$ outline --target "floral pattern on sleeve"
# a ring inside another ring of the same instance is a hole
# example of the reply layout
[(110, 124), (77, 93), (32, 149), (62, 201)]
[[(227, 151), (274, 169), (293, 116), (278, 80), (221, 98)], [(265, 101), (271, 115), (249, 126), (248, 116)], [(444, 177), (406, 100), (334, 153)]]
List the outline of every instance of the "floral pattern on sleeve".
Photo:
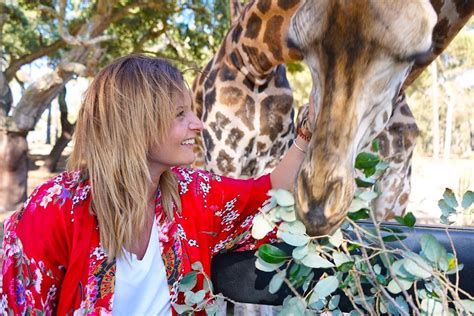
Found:
[[(96, 218), (89, 209), (91, 198), (89, 182), (78, 172), (64, 172), (35, 190), (22, 209), (11, 217), (5, 224), (3, 274), (3, 287), (1, 295), (1, 313), (6, 314), (43, 314), (110, 315), (112, 310), (115, 285), (116, 260), (107, 261), (106, 253), (100, 245), (99, 231)], [(178, 178), (182, 212), (174, 211), (174, 220), (168, 219), (161, 206), (159, 193), (156, 200), (156, 215), (161, 253), (165, 266), (172, 303), (183, 304), (185, 295), (178, 291), (179, 283), (185, 274), (191, 271), (191, 265), (197, 261), (201, 261), (205, 273), (210, 275), (212, 257), (222, 251), (253, 249), (259, 245), (251, 238), (250, 231), (253, 217), (267, 197), (266, 192), (271, 188), (269, 175), (255, 180), (235, 180), (215, 175), (204, 171), (185, 168), (173, 168), (174, 172)], [(203, 289), (202, 277), (195, 287)]]

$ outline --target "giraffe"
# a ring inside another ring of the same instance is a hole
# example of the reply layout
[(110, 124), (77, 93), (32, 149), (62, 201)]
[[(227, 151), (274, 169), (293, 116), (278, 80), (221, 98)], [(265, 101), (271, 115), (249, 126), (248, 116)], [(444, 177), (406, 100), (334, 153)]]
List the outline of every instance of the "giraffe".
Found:
[(277, 47), (285, 38), (292, 14), (298, 7), (298, 1), (281, 1), (282, 7), (271, 1), (257, 1), (246, 6), (239, 19), (233, 25), (225, 37), (217, 53), (206, 66), (202, 73), (197, 76), (193, 84), (194, 110), (204, 123), (202, 138), (196, 140), (198, 149), (195, 165), (223, 175), (238, 177), (252, 177), (272, 170), (281, 157), (291, 145), (295, 136), (294, 115), (292, 90), (286, 77), (286, 70), (283, 63), (288, 60), (302, 60), (302, 54), (293, 47)]
[[(229, 44), (229, 37), (233, 35), (238, 29), (239, 36), (248, 29), (255, 29), (255, 25), (249, 22), (256, 21), (255, 16), (263, 18), (264, 22), (259, 21), (258, 28), (261, 34), (272, 32), (277, 35), (274, 39), (273, 45), (265, 46), (262, 40), (263, 36), (254, 36), (253, 39), (260, 43), (253, 43), (254, 50), (240, 50), (249, 55), (246, 59), (243, 69), (245, 73), (246, 68), (253, 70), (255, 76), (255, 69), (262, 69), (258, 66), (266, 56), (270, 55), (270, 58), (265, 58), (270, 62), (271, 67), (276, 68), (281, 59), (274, 57), (275, 50), (281, 49), (282, 53), (278, 56), (285, 56), (284, 61), (289, 57), (296, 59), (301, 58), (303, 54), (308, 64), (314, 67), (312, 70), (313, 76), (313, 82), (320, 83), (321, 79), (315, 76), (315, 68), (322, 66), (318, 64), (318, 59), (313, 57), (316, 53), (311, 51), (311, 47), (304, 47), (306, 43), (296, 45), (294, 39), (303, 39), (311, 38), (311, 31), (313, 34), (318, 32), (318, 25), (322, 28), (331, 29), (323, 23), (329, 18), (324, 14), (325, 10), (331, 9), (333, 14), (337, 16), (339, 12), (333, 11), (342, 11), (345, 15), (344, 8), (338, 7), (340, 2), (328, 3), (323, 1), (318, 3), (311, 1), (286, 1), (284, 4), (291, 10), (286, 10), (286, 15), (281, 17), (282, 11), (280, 6), (283, 2), (256, 1), (248, 5), (242, 17), (241, 22), (232, 27), (224, 41), (227, 51), (222, 52), (222, 48), (218, 55), (216, 55), (207, 68), (207, 73), (219, 72), (226, 58), (230, 56), (233, 51), (239, 52), (239, 46), (245, 44), (235, 41)], [(377, 201), (381, 206), (376, 208), (381, 210), (386, 213), (389, 212), (395, 213), (405, 209), (409, 190), (410, 158), (415, 144), (414, 139), (419, 132), (407, 104), (403, 94), (394, 104), (394, 108), (387, 125), (379, 137), (381, 140), (382, 154), (392, 158), (391, 167), (386, 178), (386, 183), (381, 182), (385, 188), (389, 188), (389, 190), (382, 190), (383, 193)], [(443, 1), (433, 1), (433, 6), (439, 14), (439, 18), (438, 23), (435, 28), (434, 39), (434, 50), (424, 63), (416, 64), (413, 71), (410, 75), (407, 82), (410, 83), (418, 75), (416, 71), (425, 66), (441, 52), (442, 50), (472, 14), (472, 5), (465, 1), (458, 1), (455, 3), (450, 0)], [(332, 216), (334, 218), (340, 218), (340, 214), (331, 215), (321, 212), (321, 208), (315, 212), (319, 219), (314, 220), (305, 220), (315, 227), (315, 232), (327, 230), (327, 218)], [(307, 167), (302, 169), (299, 180), (299, 201), (300, 207), (308, 197), (303, 195), (308, 193), (308, 188), (316, 188), (318, 183), (306, 183), (302, 185), (302, 180), (310, 173)], [(375, 9), (386, 15), (390, 23), (397, 22), (395, 17), (386, 12), (376, 4), (363, 2), (359, 2), (358, 5), (366, 6), (372, 9), (375, 4)], [(265, 23), (277, 16), (283, 21), (290, 19), (292, 24), (288, 30), (286, 30), (288, 22), (281, 23), (282, 28), (279, 28), (274, 25), (268, 26), (272, 23)], [(427, 12), (427, 6), (425, 2), (413, 3), (419, 11), (415, 11), (419, 17), (423, 17), (423, 11)], [(382, 115), (378, 115), (380, 122), (374, 125), (382, 125), (387, 124), (387, 119), (389, 116), (389, 111), (384, 111)], [(200, 95), (196, 103), (199, 106), (207, 106), (202, 97), (206, 92), (205, 86), (197, 95)], [(314, 45), (320, 50), (328, 46), (324, 41), (329, 42), (328, 38), (321, 37), (321, 43)], [(333, 205), (332, 209), (337, 209), (335, 206), (349, 200), (347, 196)], [(263, 17), (258, 9), (259, 5), (267, 9)], [(239, 37), (240, 40), (248, 46), (251, 39)], [(271, 95), (271, 91), (259, 88), (259, 91), (267, 95)], [(300, 212), (300, 217), (305, 218), (308, 212), (308, 207), (305, 211)], [(242, 84), (242, 80), (233, 82), (233, 88)], [(198, 89), (204, 85), (205, 80), (201, 79), (201, 84), (194, 84)], [(297, 20), (303, 20), (307, 22), (309, 26), (305, 27)], [(283, 54), (286, 48), (286, 51), (293, 50), (292, 54)], [(220, 83), (212, 80), (209, 86)], [(391, 5), (391, 9), (397, 9), (397, 4)], [(369, 139), (373, 137), (373, 130), (368, 137), (364, 136)], [(400, 78), (395, 78), (395, 82), (401, 83)], [(320, 24), (316, 25), (312, 22), (316, 20)], [(265, 73), (260, 73), (260, 78), (264, 77)], [(410, 31), (410, 29), (405, 27), (403, 31)], [(351, 17), (357, 21), (357, 15)], [(413, 20), (406, 25), (414, 24)], [(235, 119), (231, 114), (230, 119)], [(221, 152), (223, 147), (218, 147)], [(247, 77), (240, 77), (246, 79), (250, 79)], [(385, 191), (389, 193), (384, 196)], [(299, 23), (296, 28), (293, 26)], [(211, 137), (210, 134), (204, 137)], [(311, 17), (307, 12), (311, 12)], [(400, 37), (395, 39), (400, 41)], [(406, 46), (404, 50), (409, 50)], [(251, 64), (255, 62), (257, 66)], [(358, 147), (363, 147), (360, 143)], [(295, 34), (291, 35), (292, 30)], [(252, 16), (253, 20), (248, 18)], [(211, 118), (211, 124), (214, 123)], [(321, 20), (317, 20), (318, 16)], [(213, 103), (207, 103), (213, 105)]]
[[(389, 167), (381, 179), (380, 184), (381, 195), (374, 201), (374, 207), (377, 219), (389, 219), (404, 214), (408, 204), (408, 200), (411, 187), (411, 169), (412, 157), (416, 144), (416, 139), (420, 132), (412, 113), (407, 103), (404, 91), (421, 73), (430, 64), (442, 53), (473, 14), (474, 10), (474, 2), (467, 0), (432, 0), (431, 3), (437, 15), (437, 21), (432, 34), (432, 50), (424, 59), (413, 65), (410, 73), (404, 82), (400, 95), (395, 104), (388, 124), (377, 137), (380, 142), (381, 156), (389, 162)], [(370, 145), (363, 150), (370, 150)]]

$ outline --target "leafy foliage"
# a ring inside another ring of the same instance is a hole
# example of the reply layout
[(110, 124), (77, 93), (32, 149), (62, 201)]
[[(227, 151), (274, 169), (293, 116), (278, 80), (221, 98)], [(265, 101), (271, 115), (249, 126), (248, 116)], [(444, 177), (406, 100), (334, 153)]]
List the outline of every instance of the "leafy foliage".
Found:
[[(390, 246), (391, 241), (399, 243), (407, 237), (406, 233), (398, 228), (386, 227), (376, 221), (371, 208), (371, 201), (377, 197), (372, 186), (358, 188), (345, 222), (332, 235), (313, 237), (307, 235), (305, 226), (296, 217), (286, 215), (295, 212), (294, 198), (289, 192), (277, 189), (270, 190), (268, 194), (271, 198), (264, 206), (254, 220), (251, 236), (261, 240), (270, 231), (277, 227), (277, 236), (281, 242), (293, 247), (291, 253), (283, 250), (278, 246), (267, 244), (260, 246), (257, 253), (256, 268), (265, 272), (275, 272), (269, 284), (270, 293), (277, 293), (285, 283), (293, 293), (284, 300), (280, 315), (305, 315), (309, 313), (330, 312), (334, 315), (342, 315), (339, 305), (342, 296), (348, 297), (354, 308), (349, 315), (381, 314), (402, 315), (418, 314), (423, 315), (454, 314), (465, 314), (472, 313), (474, 306), (474, 299), (451, 282), (447, 275), (458, 273), (464, 266), (450, 253), (430, 234), (423, 234), (419, 240), (421, 249), (418, 254), (400, 246), (396, 248)], [(376, 170), (368, 179), (374, 184), (386, 168), (383, 162), (373, 155), (361, 154), (357, 158), (359, 169), (364, 173), (371, 168)], [(178, 306), (177, 311), (195, 311), (203, 308), (204, 296), (199, 292), (190, 295), (186, 306)], [(410, 232), (417, 220), (412, 213), (408, 213), (395, 219)], [(443, 201), (450, 209), (460, 205), (451, 190), (446, 190)], [(191, 272), (183, 280), (185, 285), (179, 287), (189, 292), (189, 286), (194, 284), (195, 273)], [(469, 191), (464, 195), (462, 205), (469, 208), (473, 202), (473, 194)], [(358, 224), (356, 220), (369, 218), (372, 222), (372, 226)], [(472, 299), (461, 299), (459, 295), (464, 295)], [(223, 300), (222, 296), (210, 295)], [(315, 268), (318, 274), (322, 276), (315, 278), (316, 273)]]
[(471, 216), (474, 215), (474, 208), (472, 208), (474, 201), (474, 192), (467, 190), (463, 195), (460, 204), (455, 194), (450, 188), (446, 188), (444, 193), (443, 198), (438, 201), (438, 205), (441, 210), (441, 214), (440, 219), (443, 224), (453, 224), (458, 216), (469, 215)]

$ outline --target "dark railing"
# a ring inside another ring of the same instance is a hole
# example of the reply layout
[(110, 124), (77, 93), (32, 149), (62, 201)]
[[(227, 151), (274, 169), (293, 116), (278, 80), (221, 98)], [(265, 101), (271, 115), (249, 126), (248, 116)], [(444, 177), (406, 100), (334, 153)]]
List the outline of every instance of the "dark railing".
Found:
[[(255, 251), (250, 251), (222, 254), (215, 257), (212, 263), (212, 280), (216, 293), (221, 293), (225, 296), (238, 302), (246, 303), (272, 305), (281, 305), (285, 297), (291, 293), (290, 289), (284, 285), (276, 294), (269, 294), (268, 285), (274, 273), (268, 273), (260, 271), (255, 268)], [(459, 272), (459, 287), (474, 296), (474, 228), (465, 228), (449, 227), (449, 235), (453, 242), (459, 262), (464, 264), (463, 270)], [(434, 235), (439, 242), (444, 245), (448, 252), (453, 252), (448, 236), (444, 227), (419, 225), (412, 229), (394, 224), (383, 224), (388, 228), (395, 228), (405, 231), (408, 237), (403, 241), (404, 245), (413, 251), (419, 253), (420, 249), (419, 241), (422, 234), (428, 233)], [(341, 296), (340, 307), (342, 311), (347, 311), (352, 309), (349, 301)], [(290, 252), (292, 247), (285, 244), (279, 244), (277, 246)], [(389, 243), (391, 248), (401, 247), (395, 242)], [(316, 277), (320, 276), (323, 270), (315, 271)], [(362, 225), (371, 226), (371, 224), (365, 223)]]

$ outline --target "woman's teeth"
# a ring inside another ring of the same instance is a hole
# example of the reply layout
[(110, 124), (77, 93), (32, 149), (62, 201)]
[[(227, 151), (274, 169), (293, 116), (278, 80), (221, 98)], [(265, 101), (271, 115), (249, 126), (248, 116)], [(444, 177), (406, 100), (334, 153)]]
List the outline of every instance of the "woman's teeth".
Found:
[(193, 145), (195, 144), (195, 140), (192, 138), (193, 139), (188, 139), (182, 142), (181, 144), (184, 145)]

